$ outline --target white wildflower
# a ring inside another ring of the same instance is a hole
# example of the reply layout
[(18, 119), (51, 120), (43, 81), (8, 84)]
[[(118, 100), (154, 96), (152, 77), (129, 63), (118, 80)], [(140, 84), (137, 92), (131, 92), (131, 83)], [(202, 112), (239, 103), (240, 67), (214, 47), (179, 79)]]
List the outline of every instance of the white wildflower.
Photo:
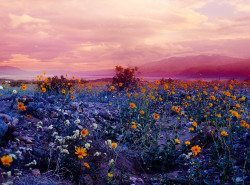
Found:
[(22, 152), (18, 150), (17, 152), (16, 150), (16, 154), (20, 157), (22, 156)]
[(112, 142), (111, 140), (107, 140), (106, 142), (105, 140), (105, 144), (111, 146)]
[(69, 151), (66, 149), (62, 149), (60, 153), (69, 154)]
[(9, 156), (13, 159), (17, 159), (16, 155), (14, 154), (10, 154)]
[(80, 131), (78, 130), (74, 130), (76, 131), (72, 131), (74, 132), (74, 136), (79, 137)]
[(15, 90), (11, 91), (14, 93), (12, 94), (17, 94), (17, 91)]
[(8, 171), (7, 173), (8, 177), (11, 177), (11, 171)]
[(66, 120), (65, 123), (65, 125), (69, 126), (70, 125), (70, 121), (68, 120)]
[(194, 152), (189, 152), (187, 156), (186, 154), (186, 159), (189, 159), (190, 157), (193, 153)]
[(85, 148), (89, 149), (90, 148), (90, 144), (88, 143), (86, 143), (85, 146)]
[(3, 86), (0, 86), (0, 90), (3, 90)]
[(76, 119), (74, 122), (75, 124), (79, 124), (80, 123), (80, 119)]
[(43, 130), (43, 127), (40, 125), (38, 125), (37, 128), (38, 131), (40, 129)]
[(18, 179), (18, 176), (22, 176), (22, 173), (18, 172), (20, 173), (15, 173), (15, 174), (17, 177)]
[(47, 128), (51, 130), (53, 129), (53, 125), (51, 125)]
[(97, 129), (98, 125), (95, 123), (93, 123), (93, 128), (96, 129)]
[(54, 136), (58, 134), (59, 133), (55, 132), (51, 135)]
[(93, 155), (96, 156), (100, 156), (102, 154), (99, 152), (97, 152)]
[(36, 125), (41, 125), (39, 126), (43, 125), (42, 121), (40, 121), (36, 123), (38, 124)]
[(70, 136), (66, 136), (65, 138), (66, 140), (70, 140), (72, 138)]
[(25, 166), (28, 166), (35, 165), (33, 166), (37, 165), (37, 161), (35, 160), (32, 161), (32, 162), (25, 164)]
[(114, 162), (114, 159), (111, 159), (109, 162), (109, 166), (112, 166)]

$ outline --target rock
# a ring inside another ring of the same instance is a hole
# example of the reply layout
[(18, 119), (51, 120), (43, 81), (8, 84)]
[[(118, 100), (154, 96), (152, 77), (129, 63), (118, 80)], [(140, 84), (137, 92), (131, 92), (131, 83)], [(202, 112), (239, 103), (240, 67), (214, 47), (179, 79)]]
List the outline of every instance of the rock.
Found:
[(123, 135), (118, 135), (118, 137), (116, 138), (119, 142), (120, 141), (123, 139)]
[(244, 141), (247, 145), (248, 147), (250, 144), (250, 134), (249, 133), (245, 133), (243, 139)]
[(84, 117), (84, 115), (83, 114), (79, 114), (79, 119), (83, 119)]
[(186, 125), (184, 126), (191, 127), (192, 127), (192, 123), (194, 122), (189, 122), (184, 124)]
[(45, 150), (39, 148), (33, 147), (32, 149), (32, 153), (37, 156), (42, 157), (45, 155)]
[(179, 176), (180, 171), (175, 171), (167, 174), (168, 179), (177, 179)]
[(71, 108), (78, 110), (80, 106), (79, 107), (79, 103), (75, 102), (71, 102), (70, 105)]
[(50, 115), (51, 118), (57, 118), (58, 117), (58, 113), (53, 111), (52, 111)]
[(247, 179), (244, 179), (245, 184), (250, 184), (250, 176), (249, 175), (245, 178)]
[(18, 102), (24, 102), (22, 103), (33, 102), (34, 101), (33, 97), (25, 96), (21, 96), (23, 97), (18, 98)]
[(0, 114), (0, 118), (2, 118), (5, 123), (9, 123), (13, 120), (12, 119), (9, 115), (1, 113)]
[(5, 95), (0, 97), (0, 101), (7, 101), (8, 99), (8, 101), (12, 100), (12, 95)]
[(19, 123), (19, 119), (17, 118), (13, 118), (12, 123), (13, 125), (17, 125)]
[(10, 107), (11, 103), (9, 102), (2, 102), (0, 101), (1, 106), (0, 107), (0, 113), (6, 113), (10, 112)]
[(95, 109), (90, 113), (94, 116), (97, 116), (99, 113), (99, 111)]
[(11, 134), (16, 137), (19, 136), (19, 132), (15, 131)]
[(102, 117), (107, 120), (111, 120), (112, 118), (112, 116), (108, 110), (104, 109), (102, 110), (100, 110), (98, 115)]
[(56, 98), (53, 94), (53, 96), (49, 96), (47, 99), (48, 102), (52, 104), (54, 104)]
[(85, 102), (81, 104), (82, 107), (89, 108), (89, 103)]
[(89, 119), (91, 123), (95, 123), (96, 122), (95, 118), (89, 118)]
[(8, 129), (8, 126), (0, 116), (0, 142), (2, 139), (2, 137), (4, 137)]
[(86, 184), (93, 185), (94, 185), (94, 182), (90, 175), (86, 175), (85, 177), (84, 175), (84, 180)]
[(143, 180), (140, 178), (134, 177), (130, 177), (129, 179), (130, 183), (132, 183), (136, 185), (144, 185), (145, 184)]
[(23, 141), (27, 144), (32, 144), (34, 140), (35, 139), (28, 136), (18, 136), (17, 138), (22, 141)]
[(202, 144), (206, 144), (209, 143), (213, 141), (211, 133), (212, 131), (214, 135), (216, 131), (215, 127), (212, 126), (208, 126), (204, 128), (203, 127), (204, 137), (203, 139), (201, 137), (201, 133), (197, 133), (191, 140), (190, 142), (194, 145), (199, 145), (201, 140), (203, 140), (204, 140), (204, 143)]
[(11, 123), (14, 125), (17, 125), (19, 121), (19, 119), (18, 118), (14, 118), (6, 114), (0, 113), (0, 117), (3, 119), (6, 124)]
[(20, 125), (23, 129), (27, 130), (28, 125), (28, 121), (24, 120), (23, 119), (20, 123)]
[(43, 125), (48, 124), (49, 124), (49, 119), (47, 118), (43, 118), (42, 121)]
[(238, 183), (243, 182), (243, 178), (241, 177), (236, 177), (236, 182)]
[(33, 172), (31, 173), (37, 177), (41, 177), (41, 174), (39, 169), (34, 169), (30, 172)]
[(45, 106), (44, 107), (44, 102), (39, 102), (37, 106), (39, 108), (44, 108)]
[(2, 174), (2, 178), (0, 178), (0, 183), (3, 183), (4, 178), (3, 177), (3, 172), (5, 172), (5, 170), (0, 167), (0, 174)]
[(3, 152), (7, 153), (11, 153), (12, 151), (12, 150), (7, 148), (3, 150), (5, 151)]
[(83, 128), (83, 126), (79, 125), (78, 126), (78, 127), (81, 131)]
[(179, 155), (178, 159), (180, 160), (184, 160), (186, 158), (186, 154), (182, 153), (183, 154)]

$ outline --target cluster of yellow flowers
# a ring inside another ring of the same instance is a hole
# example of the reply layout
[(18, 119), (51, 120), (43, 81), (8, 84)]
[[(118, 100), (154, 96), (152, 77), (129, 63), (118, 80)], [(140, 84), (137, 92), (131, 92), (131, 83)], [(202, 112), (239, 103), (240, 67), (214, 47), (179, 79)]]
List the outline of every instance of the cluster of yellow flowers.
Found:
[(13, 159), (8, 155), (6, 156), (2, 156), (1, 159), (2, 164), (5, 165), (10, 166), (10, 165), (13, 161)]
[(25, 111), (26, 109), (25, 105), (23, 104), (25, 103), (20, 102), (17, 104), (17, 108), (21, 110), (21, 111)]

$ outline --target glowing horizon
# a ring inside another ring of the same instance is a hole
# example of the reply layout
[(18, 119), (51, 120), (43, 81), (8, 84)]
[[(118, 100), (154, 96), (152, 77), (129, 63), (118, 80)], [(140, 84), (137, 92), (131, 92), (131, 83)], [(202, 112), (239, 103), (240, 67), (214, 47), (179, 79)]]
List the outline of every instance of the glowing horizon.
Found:
[(243, 58), (250, 58), (249, 48), (250, 44), (250, 4), (243, 0), (223, 0), (219, 2), (212, 0), (206, 0), (202, 1), (194, 0), (181, 1), (163, 0), (74, 0), (70, 1), (64, 0), (60, 1), (40, 0), (35, 1), (29, 0), (2, 0), (0, 4), (1, 10), (0, 15), (2, 23), (0, 27), (0, 54), (0, 66), (11, 66), (29, 70), (47, 70), (51, 69), (58, 70), (93, 70), (110, 69), (117, 65), (139, 65), (159, 60), (173, 56), (183, 56), (205, 54), (211, 55), (215, 54)]

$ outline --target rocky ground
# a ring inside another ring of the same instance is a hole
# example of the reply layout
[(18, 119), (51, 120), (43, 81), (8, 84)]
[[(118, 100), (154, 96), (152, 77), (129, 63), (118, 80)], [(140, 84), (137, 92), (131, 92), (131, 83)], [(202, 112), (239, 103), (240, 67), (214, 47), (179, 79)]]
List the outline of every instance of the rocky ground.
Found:
[[(40, 184), (75, 184), (71, 181), (70, 174), (66, 169), (57, 169), (55, 161), (48, 161), (53, 152), (55, 141), (51, 135), (55, 132), (60, 132), (61, 128), (50, 128), (51, 122), (55, 123), (61, 115), (64, 119), (72, 120), (77, 119), (84, 120), (84, 125), (82, 121), (77, 125), (79, 131), (83, 129), (86, 123), (89, 124), (98, 123), (100, 131), (104, 125), (109, 125), (112, 127), (119, 127), (119, 113), (117, 109), (113, 109), (107, 108), (108, 103), (90, 102), (74, 102), (66, 103), (63, 107), (63, 115), (60, 107), (55, 106), (55, 97), (51, 96), (46, 99), (40, 98), (39, 102), (33, 95), (23, 96), (4, 95), (0, 97), (0, 152), (1, 156), (5, 155), (14, 154), (16, 158), (15, 163), (10, 167), (0, 166), (0, 173), (1, 175), (0, 182), (7, 184)], [(162, 184), (166, 183), (173, 184), (185, 184), (189, 173), (190, 167), (187, 155), (181, 149), (181, 145), (177, 146), (176, 153), (173, 159), (179, 164), (164, 172), (144, 165), (140, 155), (140, 151), (135, 148), (128, 148), (127, 146), (118, 144), (117, 151), (119, 151), (116, 167), (116, 174), (124, 173), (123, 184)], [(211, 169), (202, 172), (210, 179), (214, 179), (215, 183), (220, 184), (219, 176), (213, 168), (211, 161), (205, 160), (209, 154), (210, 146), (213, 141), (210, 132), (212, 130), (216, 132), (212, 126), (208, 127), (203, 124), (204, 138), (200, 138), (199, 135), (188, 132), (191, 122), (184, 120), (173, 128), (172, 124), (176, 118), (174, 115), (168, 118), (168, 125), (164, 125), (164, 128), (161, 133), (158, 142), (164, 147), (167, 137), (173, 135), (176, 128), (177, 128), (180, 136), (179, 140), (189, 140), (193, 143), (198, 143), (202, 140), (204, 146), (200, 161), (203, 165), (211, 165)], [(93, 159), (98, 169), (98, 178), (93, 178), (92, 174), (85, 174), (83, 183), (90, 184), (104, 184), (107, 182), (100, 178), (102, 173), (106, 173), (107, 169), (108, 158), (103, 155), (97, 159)], [(249, 132), (244, 134), (243, 140), (238, 142), (236, 147), (239, 152), (239, 156), (243, 155), (242, 153), (246, 151), (249, 146), (250, 137)], [(96, 143), (92, 147), (97, 148), (99, 152), (110, 154), (102, 144), (105, 140), (102, 133), (97, 136), (93, 136), (92, 140)], [(26, 112), (25, 114), (16, 108), (16, 104), (13, 104), (14, 98), (26, 104)], [(239, 160), (233, 162), (236, 169), (240, 166), (244, 166), (244, 157)], [(242, 180), (242, 169), (238, 170), (239, 175), (236, 179), (237, 183), (241, 184)], [(116, 142), (118, 143), (123, 139), (116, 135)], [(245, 184), (250, 183), (250, 175), (245, 181)], [(30, 119), (26, 115), (31, 115)], [(11, 175), (6, 172), (11, 171)]]

